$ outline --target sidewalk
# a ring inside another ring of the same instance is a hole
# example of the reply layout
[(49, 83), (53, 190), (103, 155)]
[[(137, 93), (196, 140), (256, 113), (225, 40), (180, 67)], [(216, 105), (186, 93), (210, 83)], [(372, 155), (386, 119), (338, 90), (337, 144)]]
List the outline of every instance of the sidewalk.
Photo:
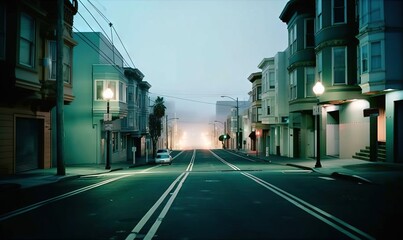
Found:
[[(246, 155), (259, 161), (266, 162), (272, 164), (278, 164), (292, 166), (298, 168), (310, 170), (335, 178), (341, 178), (355, 181), (361, 183), (379, 183), (379, 184), (396, 181), (399, 178), (403, 184), (403, 164), (379, 162), (371, 162), (355, 159), (349, 159), (327, 158), (321, 159), (322, 168), (314, 168), (316, 159), (297, 159), (272, 155), (268, 157), (262, 156), (256, 156), (256, 152), (237, 152)], [(148, 164), (145, 158), (136, 158), (136, 164), (129, 162), (120, 162), (111, 164), (111, 169), (107, 170), (104, 164), (70, 165), (66, 165), (66, 175), (58, 177), (56, 168), (44, 169), (37, 169), (9, 176), (0, 176), (0, 193), (25, 188), (52, 183), (68, 179), (75, 178), (86, 175), (99, 174), (140, 166)]]
[(259, 160), (274, 164), (279, 164), (291, 166), (316, 172), (335, 178), (342, 178), (348, 180), (352, 180), (361, 183), (370, 183), (381, 184), (394, 181), (397, 179), (403, 180), (403, 164), (396, 163), (376, 162), (371, 162), (352, 158), (350, 159), (343, 159), (331, 157), (325, 157), (320, 160), (322, 167), (320, 168), (315, 168), (316, 159), (305, 159), (291, 158), (274, 155), (267, 156), (257, 156), (255, 152), (248, 151), (250, 152), (240, 152)]
[[(73, 178), (77, 178), (81, 176), (105, 173), (114, 171), (136, 167), (151, 164), (146, 162), (146, 157), (136, 158), (135, 164), (127, 161), (123, 162), (111, 163), (111, 169), (105, 169), (105, 164), (90, 164), (68, 165), (65, 166), (65, 170), (66, 174), (62, 176), (57, 175), (57, 167), (46, 169), (37, 169), (24, 172), (13, 175), (7, 176), (0, 176), (0, 193), (14, 190), (23, 188), (27, 188), (61, 181)], [(147, 160), (150, 162), (150, 158)]]

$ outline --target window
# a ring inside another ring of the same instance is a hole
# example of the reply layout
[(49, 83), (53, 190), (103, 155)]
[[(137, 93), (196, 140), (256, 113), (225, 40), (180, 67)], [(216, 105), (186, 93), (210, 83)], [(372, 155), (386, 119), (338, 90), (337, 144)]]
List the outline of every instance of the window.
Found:
[(270, 71), (269, 74), (269, 87), (270, 89), (274, 89), (275, 87), (275, 75), (274, 71)]
[(267, 106), (267, 110), (266, 115), (271, 115), (271, 107), (269, 106)]
[(262, 98), (262, 88), (263, 87), (259, 86), (257, 88), (257, 100), (261, 100)]
[(19, 63), (25, 66), (32, 67), (34, 67), (35, 41), (35, 24), (34, 19), (30, 16), (24, 13), (21, 13), (20, 22), (20, 27), (19, 50)]
[(131, 128), (135, 127), (134, 126), (134, 111), (130, 110), (132, 111), (128, 111), (128, 114), (127, 119), (128, 123), (127, 126)]
[(315, 38), (314, 33), (314, 19), (306, 19), (305, 22), (305, 48), (312, 47), (314, 47), (314, 42)]
[(261, 122), (262, 113), (262, 109), (263, 108), (259, 107), (257, 109), (257, 121), (260, 122)]
[(290, 28), (289, 33), (289, 43), (291, 54), (294, 54), (297, 50), (297, 25), (295, 24)]
[[(72, 51), (70, 46), (64, 45), (63, 50), (63, 78), (64, 82), (69, 83), (71, 83), (71, 68), (72, 64), (71, 51)], [(49, 41), (49, 57), (50, 61), (49, 74), (49, 79), (54, 79), (55, 81), (57, 74), (57, 42), (55, 41)]]
[(64, 82), (69, 83), (71, 83), (71, 67), (72, 63), (71, 56), (71, 47), (64, 45), (63, 48), (63, 78)]
[(382, 62), (381, 64), (382, 59), (381, 46), (381, 42), (379, 41), (377, 42), (372, 42), (371, 45), (371, 71), (378, 70), (380, 70), (382, 67)]
[(317, 53), (316, 58), (316, 69), (317, 73), (316, 78), (317, 76), (317, 81), (322, 81), (322, 53), (321, 51)]
[(50, 65), (49, 78), (52, 79), (56, 79), (56, 74), (57, 70), (56, 66), (57, 62), (57, 46), (56, 41), (49, 41), (49, 51)]
[(382, 20), (381, 9), (381, 5), (383, 1), (378, 0), (376, 1), (371, 0), (370, 3), (371, 8), (370, 15), (371, 22), (379, 21)]
[(112, 150), (113, 152), (117, 152), (118, 150), (118, 132), (113, 132), (111, 133), (112, 137), (111, 135), (112, 139)]
[(122, 102), (126, 102), (126, 84), (122, 82), (119, 82), (119, 101)]
[(334, 24), (341, 23), (345, 23), (346, 21), (346, 17), (345, 19), (346, 13), (346, 9), (345, 4), (346, 4), (345, 0), (333, 0), (333, 22)]
[(346, 47), (336, 47), (332, 48), (332, 53), (333, 73), (333, 84), (346, 84), (347, 77), (346, 76), (346, 51)]
[(313, 88), (315, 81), (315, 68), (313, 67), (306, 67), (305, 70), (305, 87), (306, 85), (305, 97), (312, 97), (316, 95), (313, 92)]
[(296, 70), (293, 70), (290, 74), (290, 100), (293, 100), (297, 98), (297, 81)]
[(361, 73), (365, 73), (368, 72), (368, 45), (366, 44), (362, 46), (361, 47)]
[(322, 0), (316, 0), (316, 30), (318, 31), (322, 29)]
[(0, 2), (0, 59), (5, 59), (5, 48), (6, 30), (6, 15), (5, 6), (4, 2)]
[(366, 25), (370, 22), (375, 22), (383, 20), (383, 11), (382, 13), (383, 4), (382, 6), (383, 1), (379, 0), (360, 0), (359, 3), (359, 19), (360, 27), (362, 27)]
[(118, 81), (102, 80), (96, 80), (95, 83), (96, 90), (95, 93), (95, 100), (103, 100), (103, 92), (105, 89), (110, 88), (111, 89), (113, 93), (113, 98), (110, 100), (117, 100), (118, 93), (117, 92), (117, 88), (116, 86)]

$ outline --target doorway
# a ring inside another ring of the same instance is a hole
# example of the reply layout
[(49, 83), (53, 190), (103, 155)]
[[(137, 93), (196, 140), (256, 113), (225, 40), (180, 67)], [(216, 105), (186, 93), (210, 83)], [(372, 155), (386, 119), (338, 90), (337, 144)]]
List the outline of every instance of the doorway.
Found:
[(15, 172), (21, 172), (40, 168), (40, 159), (42, 159), (43, 153), (44, 135), (43, 137), (44, 127), (44, 119), (27, 118), (17, 117), (16, 120), (16, 144), (15, 151), (16, 153)]

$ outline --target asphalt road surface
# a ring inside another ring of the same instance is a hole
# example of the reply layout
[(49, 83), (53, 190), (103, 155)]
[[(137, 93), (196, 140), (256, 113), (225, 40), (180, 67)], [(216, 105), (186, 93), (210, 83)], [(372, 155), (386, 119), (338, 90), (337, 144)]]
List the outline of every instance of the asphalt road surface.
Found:
[(310, 171), (287, 166), (258, 161), (223, 150), (189, 150), (173, 153), (174, 160), (172, 165), (151, 165), (103, 174), (88, 176), (44, 186), (27, 189), (20, 193), (0, 217), (0, 239), (380, 239), (389, 237), (399, 232), (399, 220), (395, 220), (401, 213), (401, 193), (391, 185), (360, 184), (356, 182), (336, 179)]

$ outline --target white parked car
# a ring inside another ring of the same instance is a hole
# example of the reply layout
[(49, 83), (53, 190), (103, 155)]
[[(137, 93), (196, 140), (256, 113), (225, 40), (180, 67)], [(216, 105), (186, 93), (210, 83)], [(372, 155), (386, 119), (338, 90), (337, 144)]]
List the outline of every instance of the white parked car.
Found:
[(157, 152), (157, 154), (161, 153), (165, 153), (170, 154), (170, 150), (168, 149), (158, 149)]
[(157, 153), (155, 160), (156, 165), (157, 164), (161, 163), (162, 164), (166, 163), (170, 165), (172, 164), (172, 158), (170, 154), (166, 153)]

